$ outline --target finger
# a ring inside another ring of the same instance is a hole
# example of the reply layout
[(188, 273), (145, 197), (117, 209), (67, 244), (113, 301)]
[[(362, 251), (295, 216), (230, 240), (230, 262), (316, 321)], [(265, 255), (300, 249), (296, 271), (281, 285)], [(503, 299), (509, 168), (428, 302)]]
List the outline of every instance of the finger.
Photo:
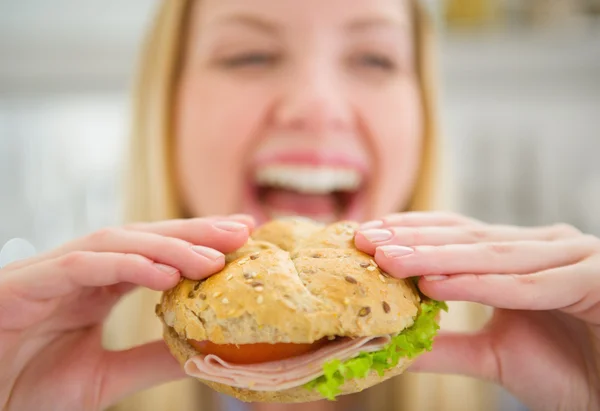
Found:
[(246, 214), (236, 214), (224, 217), (223, 216), (217, 217), (218, 219), (223, 220), (231, 220), (239, 222), (246, 225), (251, 233), (252, 232), (253, 232), (256, 227), (256, 221), (253, 216)]
[(432, 351), (423, 354), (410, 366), (410, 371), (447, 374), (459, 374), (482, 379), (494, 382), (498, 382), (500, 375), (498, 365), (499, 361), (491, 343), (489, 333), (483, 332), (468, 334), (441, 332), (435, 338)]
[(118, 229), (105, 229), (91, 235), (81, 244), (79, 249), (84, 251), (107, 252), (115, 252), (141, 255), (159, 263), (165, 264), (178, 269), (183, 276), (193, 279), (202, 279), (222, 269), (225, 263), (225, 258), (224, 254), (212, 248), (201, 245), (195, 245), (174, 237), (168, 237), (149, 232), (143, 232)]
[(424, 246), (418, 246), (413, 248), (391, 245), (377, 247), (375, 254), (375, 261), (389, 274), (398, 278), (405, 278), (415, 276), (431, 276), (469, 273), (478, 274), (523, 274), (532, 273), (555, 267), (570, 265), (582, 260), (592, 254), (595, 250), (597, 240), (593, 241), (582, 235), (580, 238), (554, 242), (524, 241), (497, 243), (485, 243), (464, 245)]
[(444, 226), (477, 225), (482, 224), (480, 221), (451, 212), (435, 211), (430, 212), (409, 212), (390, 214), (379, 220), (375, 220), (363, 223), (360, 227), (360, 230), (379, 228), (383, 228), (399, 226), (411, 227), (426, 226)]
[[(107, 228), (93, 233), (85, 237), (70, 242), (57, 249), (44, 253), (32, 258), (11, 265), (2, 270), (17, 269), (49, 259), (58, 257), (64, 254), (75, 251), (103, 251), (128, 252), (123, 250), (119, 250), (112, 246), (97, 248), (96, 242), (104, 237), (110, 237), (110, 234), (116, 231), (134, 231), (181, 239), (191, 244), (204, 246), (218, 250), (224, 253), (233, 251), (244, 245), (248, 239), (250, 230), (254, 229), (254, 223), (251, 217), (241, 215), (237, 216), (171, 220), (151, 223), (138, 223), (129, 225), (124, 228)], [(192, 278), (196, 278), (192, 272)]]
[(460, 274), (451, 276), (435, 277), (425, 277), (419, 280), (419, 289), (425, 294), (432, 298), (447, 301), (468, 301), (495, 307), (516, 310), (562, 310), (572, 313), (586, 313), (592, 308), (599, 303), (598, 297), (593, 294), (600, 288), (600, 281), (594, 273), (593, 269), (587, 267), (585, 263), (546, 270), (537, 273), (521, 275), (511, 274)]
[(180, 275), (177, 269), (153, 262), (142, 256), (130, 254), (83, 252), (74, 252), (57, 258), (40, 262), (8, 273), (0, 278), (0, 327), (7, 329), (19, 329), (30, 326), (51, 316), (54, 310), (61, 302), (61, 298), (85, 287), (108, 287), (123, 283), (138, 285), (158, 291), (163, 291), (173, 287), (179, 282)]
[(172, 267), (157, 263), (139, 255), (131, 254), (86, 252), (78, 251), (57, 258), (44, 261), (19, 269), (0, 278), (0, 289), (4, 298), (13, 293), (15, 297), (39, 300), (62, 297), (82, 287), (104, 287), (127, 283), (145, 287), (157, 291), (164, 291), (176, 285), (180, 278), (179, 271)]
[(151, 223), (141, 223), (129, 225), (125, 227), (126, 229), (156, 234), (163, 236), (178, 238), (193, 244), (207, 246), (216, 249), (225, 253), (233, 251), (241, 247), (248, 239), (249, 234), (254, 226), (252, 220), (247, 217), (239, 216), (234, 220), (221, 217), (186, 219), (171, 220)]
[(163, 341), (157, 341), (128, 350), (108, 353), (102, 371), (102, 385), (99, 389), (100, 391), (101, 405), (100, 409), (104, 409), (133, 393), (171, 381), (187, 377), (181, 367), (169, 352)]
[[(57, 254), (79, 251), (106, 252), (114, 252), (128, 254), (136, 254), (144, 256), (156, 262), (161, 263), (177, 268), (183, 276), (193, 279), (202, 279), (222, 269), (225, 262), (224, 254), (209, 246), (214, 244), (221, 245), (229, 237), (236, 236), (234, 232), (216, 234), (212, 239), (207, 237), (212, 233), (208, 229), (204, 235), (205, 245), (197, 245), (178, 238), (165, 236), (151, 232), (136, 231), (117, 228), (107, 228), (89, 235), (83, 239), (62, 248)], [(238, 243), (243, 244), (248, 235), (246, 226), (240, 224), (243, 230), (237, 232)]]
[(394, 244), (406, 246), (430, 245), (437, 246), (448, 244), (469, 244), (487, 242), (530, 241), (534, 240), (541, 241), (550, 241), (580, 236), (581, 234), (578, 230), (570, 226), (561, 224), (547, 227), (534, 227), (528, 228), (499, 225), (465, 225), (449, 227), (392, 227), (366, 230), (357, 232), (355, 243), (358, 248), (366, 253), (373, 254), (377, 246)]

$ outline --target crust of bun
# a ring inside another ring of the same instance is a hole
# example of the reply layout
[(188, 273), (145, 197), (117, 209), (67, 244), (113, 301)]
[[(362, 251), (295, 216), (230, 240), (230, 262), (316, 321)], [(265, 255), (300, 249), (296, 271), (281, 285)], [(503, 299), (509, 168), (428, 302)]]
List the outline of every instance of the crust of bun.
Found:
[(327, 336), (344, 336), (355, 337), (398, 333), (413, 324), (421, 298), (411, 281), (391, 278), (376, 265), (370, 256), (356, 249), (353, 240), (357, 224), (349, 222), (341, 222), (325, 226), (303, 219), (283, 219), (270, 222), (257, 229), (244, 247), (226, 256), (228, 262), (222, 271), (203, 281), (182, 280), (176, 287), (164, 293), (161, 302), (157, 307), (157, 314), (165, 324), (176, 332), (180, 339), (207, 340), (217, 343), (244, 344), (263, 342), (311, 343)]
[[(234, 387), (214, 382), (201, 379), (196, 379), (216, 391), (235, 398), (244, 402), (302, 403), (320, 400), (324, 399), (319, 392), (315, 390), (309, 390), (301, 386), (279, 391), (256, 391)], [(340, 396), (359, 392), (404, 372), (414, 361), (414, 359), (401, 358), (397, 366), (393, 368), (386, 370), (383, 376), (373, 371), (364, 378), (348, 380), (340, 388)], [(183, 366), (188, 359), (199, 353), (185, 341), (180, 339), (178, 335), (169, 326), (164, 326), (164, 338), (172, 354), (179, 362)]]

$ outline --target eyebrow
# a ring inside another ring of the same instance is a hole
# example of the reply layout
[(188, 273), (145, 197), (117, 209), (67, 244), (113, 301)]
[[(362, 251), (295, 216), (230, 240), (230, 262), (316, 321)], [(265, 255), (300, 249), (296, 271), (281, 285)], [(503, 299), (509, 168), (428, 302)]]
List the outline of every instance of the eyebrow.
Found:
[[(236, 13), (227, 15), (212, 22), (211, 25), (221, 26), (234, 25), (242, 25), (271, 35), (278, 34), (283, 30), (281, 26), (277, 24), (259, 16), (247, 13)], [(346, 32), (355, 33), (381, 28), (388, 28), (405, 30), (408, 25), (403, 21), (382, 16), (373, 16), (375, 17), (360, 18), (352, 21), (343, 27)]]
[(217, 20), (212, 24), (219, 25), (241, 25), (258, 30), (264, 32), (268, 34), (276, 34), (281, 31), (281, 27), (276, 24), (269, 21), (263, 18), (254, 15), (248, 14), (238, 13), (236, 14), (232, 14)]
[(399, 20), (376, 16), (375, 17), (363, 18), (355, 20), (351, 22), (345, 26), (345, 30), (349, 32), (359, 32), (379, 28), (386, 28), (407, 29), (407, 24)]

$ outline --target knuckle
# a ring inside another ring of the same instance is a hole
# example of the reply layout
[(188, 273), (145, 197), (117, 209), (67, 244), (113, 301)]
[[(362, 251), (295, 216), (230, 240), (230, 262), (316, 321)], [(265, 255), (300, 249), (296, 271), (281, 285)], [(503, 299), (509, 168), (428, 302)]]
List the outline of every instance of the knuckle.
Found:
[(488, 244), (484, 244), (483, 246), (486, 251), (491, 254), (498, 255), (504, 255), (512, 253), (515, 251), (515, 247), (513, 244), (507, 243), (492, 243)]
[(475, 242), (482, 242), (488, 240), (490, 237), (490, 233), (485, 229), (481, 227), (474, 226), (472, 227), (465, 227), (464, 230), (467, 236), (468, 237)]
[(580, 230), (570, 224), (560, 223), (561, 224), (556, 224), (550, 227), (551, 235), (554, 238), (563, 238), (576, 236), (581, 234)]
[(123, 255), (124, 261), (133, 265), (134, 266), (143, 266), (153, 263), (151, 262), (153, 261), (146, 257), (139, 254), (128, 253)]
[(180, 247), (188, 248), (194, 246), (192, 245), (195, 245), (190, 242), (183, 239), (171, 237), (167, 239), (169, 240), (169, 241), (173, 246)]
[(411, 228), (409, 229), (399, 229), (395, 230), (395, 239), (404, 242), (408, 242), (408, 245), (425, 245), (425, 235), (422, 229), (415, 228)]
[(169, 221), (170, 226), (172, 227), (172, 231), (177, 232), (184, 232), (187, 230), (193, 230), (200, 229), (207, 226), (207, 225), (216, 223), (218, 219), (211, 219), (199, 217), (184, 219), (174, 219)]
[(150, 259), (138, 254), (123, 254), (120, 259), (116, 262), (115, 267), (115, 271), (120, 278), (131, 277), (129, 278), (134, 278), (140, 275), (153, 263)]
[(586, 234), (582, 236), (582, 238), (583, 242), (588, 246), (589, 246), (591, 250), (595, 253), (600, 253), (600, 238), (597, 237), (593, 235), (587, 234)]
[(122, 229), (125, 230), (132, 231), (136, 231), (141, 229), (146, 226), (145, 225), (144, 223), (136, 222), (131, 222), (133, 223), (128, 223), (122, 226)]
[(452, 221), (454, 225), (461, 226), (483, 227), (487, 227), (488, 225), (479, 220), (460, 214), (454, 212), (450, 212), (448, 218)]
[(78, 267), (84, 264), (89, 257), (90, 252), (80, 251), (72, 251), (58, 258), (58, 265), (63, 269), (71, 269), (74, 267)]
[(7, 272), (19, 269), (24, 267), (28, 265), (31, 261), (31, 259), (27, 259), (25, 260), (15, 261), (8, 264), (4, 266), (0, 266), (0, 271), (5, 272)]
[(438, 214), (441, 217), (445, 217), (449, 219), (459, 220), (463, 220), (466, 218), (465, 217), (458, 213), (450, 211), (443, 211)]
[(173, 233), (184, 233), (188, 230), (197, 230), (202, 228), (205, 223), (205, 219), (193, 218), (191, 219), (177, 219), (169, 221), (169, 226), (170, 230), (169, 231)]
[(456, 212), (448, 211), (445, 211), (438, 214), (441, 217), (451, 221), (456, 221), (454, 222), (462, 223), (471, 222), (471, 219), (463, 215)]
[(521, 286), (530, 286), (535, 285), (539, 282), (539, 278), (534, 275), (528, 274), (510, 274), (510, 275), (516, 283), (520, 285)]
[(121, 229), (116, 228), (112, 227), (106, 227), (92, 233), (88, 235), (87, 239), (91, 244), (97, 243), (101, 243), (105, 241), (110, 238), (114, 238), (119, 233)]

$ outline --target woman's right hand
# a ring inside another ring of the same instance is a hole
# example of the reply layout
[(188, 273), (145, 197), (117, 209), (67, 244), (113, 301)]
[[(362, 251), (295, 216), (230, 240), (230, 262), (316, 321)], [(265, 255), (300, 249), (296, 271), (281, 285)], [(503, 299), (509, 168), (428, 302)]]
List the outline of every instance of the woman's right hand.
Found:
[(242, 247), (254, 227), (254, 221), (246, 215), (158, 222), (106, 229), (67, 244), (54, 251), (9, 265), (0, 270), (0, 407), (8, 411), (70, 410), (101, 410), (130, 394), (184, 376), (179, 365), (170, 354), (161, 340), (124, 351), (108, 351), (103, 348), (101, 338), (103, 322), (116, 302), (127, 292), (138, 286), (163, 291), (175, 286), (181, 277), (202, 279), (220, 270), (225, 262), (223, 254)]

